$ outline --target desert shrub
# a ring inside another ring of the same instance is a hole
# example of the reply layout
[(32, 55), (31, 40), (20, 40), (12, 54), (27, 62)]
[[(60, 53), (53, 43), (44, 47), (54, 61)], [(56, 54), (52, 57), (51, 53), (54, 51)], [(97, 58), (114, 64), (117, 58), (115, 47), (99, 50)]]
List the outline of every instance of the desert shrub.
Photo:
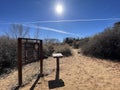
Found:
[(44, 45), (43, 54), (45, 59), (46, 58), (52, 56), (53, 53), (61, 53), (65, 56), (67, 57), (71, 55), (72, 55), (71, 50), (69, 45), (65, 44), (46, 44), (48, 45)]
[(43, 52), (44, 58), (46, 58), (50, 56), (52, 56), (53, 51), (54, 53), (54, 48), (52, 44), (44, 44), (43, 48)]
[(67, 44), (73, 47), (73, 48), (78, 49), (84, 45), (89, 41), (89, 37), (81, 38), (74, 38), (68, 37), (66, 38), (65, 38), (63, 42), (66, 44)]
[[(43, 52), (44, 58), (46, 58), (52, 56), (53, 53), (61, 53), (65, 56), (69, 56), (72, 55), (71, 50), (69, 45), (64, 43), (59, 42), (59, 40), (55, 39), (45, 39), (44, 42), (43, 48)], [(68, 39), (69, 39), (69, 38), (68, 37)], [(70, 40), (71, 40), (71, 39), (70, 38)], [(69, 40), (68, 41), (69, 43)]]
[(69, 45), (65, 44), (58, 44), (60, 45), (55, 45), (54, 48), (54, 52), (57, 53), (62, 53), (64, 57), (65, 55), (67, 57), (72, 55), (71, 50)]
[(79, 41), (73, 41), (72, 47), (76, 49), (80, 48), (79, 47)]
[(63, 41), (64, 43), (69, 45), (72, 46), (74, 41), (75, 41), (75, 38), (69, 37), (65, 38)]
[(87, 44), (82, 47), (82, 50), (83, 54), (97, 57), (102, 58), (118, 59), (120, 59), (120, 52), (119, 54), (120, 50), (120, 25), (119, 23), (115, 23), (113, 27), (105, 29), (104, 31), (90, 38), (90, 39)]
[(7, 68), (12, 67), (16, 66), (17, 62), (17, 44), (15, 40), (13, 39), (8, 38), (4, 36), (5, 37), (0, 37), (0, 59), (1, 67), (5, 68), (9, 67)]
[(84, 37), (86, 38), (81, 38), (79, 41), (79, 48), (87, 44), (90, 38), (88, 37)]
[(89, 37), (85, 37), (85, 38), (78, 39), (74, 39), (72, 46), (73, 48), (78, 49), (83, 46), (89, 41)]

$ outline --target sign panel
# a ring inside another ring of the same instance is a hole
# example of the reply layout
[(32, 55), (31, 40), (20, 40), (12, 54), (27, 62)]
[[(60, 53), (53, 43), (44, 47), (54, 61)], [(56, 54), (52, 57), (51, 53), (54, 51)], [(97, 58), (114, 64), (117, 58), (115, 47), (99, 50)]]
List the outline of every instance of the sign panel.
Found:
[(40, 61), (40, 73), (42, 76), (43, 72), (43, 53), (42, 40), (37, 39), (23, 38), (18, 38), (18, 83), (20, 87), (22, 84), (22, 65), (25, 64), (32, 63), (30, 62)]
[(26, 63), (24, 64), (32, 62), (40, 60), (39, 59), (39, 55), (40, 49), (39, 51), (40, 46), (39, 42), (27, 42), (29, 41), (23, 43), (23, 63)]

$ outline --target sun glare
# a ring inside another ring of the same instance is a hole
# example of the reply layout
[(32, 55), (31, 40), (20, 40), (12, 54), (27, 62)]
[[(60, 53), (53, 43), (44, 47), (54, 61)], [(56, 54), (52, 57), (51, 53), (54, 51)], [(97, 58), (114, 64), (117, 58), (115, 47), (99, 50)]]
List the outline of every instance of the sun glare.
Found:
[(62, 14), (63, 12), (63, 6), (61, 4), (57, 4), (55, 8), (57, 14)]

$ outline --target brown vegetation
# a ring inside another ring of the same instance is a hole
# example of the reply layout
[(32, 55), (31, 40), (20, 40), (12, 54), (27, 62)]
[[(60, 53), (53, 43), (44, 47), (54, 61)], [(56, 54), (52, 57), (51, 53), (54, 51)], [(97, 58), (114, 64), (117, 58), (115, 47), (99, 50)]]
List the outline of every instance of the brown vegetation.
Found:
[(120, 61), (120, 52), (119, 54), (120, 50), (120, 22), (115, 23), (112, 27), (107, 28), (102, 32), (94, 35), (94, 36), (82, 38), (81, 39), (77, 38), (66, 38), (64, 39), (64, 43), (66, 43), (73, 47), (74, 48), (80, 48), (83, 54), (86, 55), (99, 58), (110, 59), (113, 61), (115, 60)]
[(83, 54), (92, 56), (102, 58), (108, 58), (113, 60), (116, 59), (119, 61), (120, 57), (120, 52), (119, 54), (120, 50), (120, 25), (119, 23), (115, 23), (113, 27), (105, 29), (105, 31), (98, 34), (90, 38), (90, 39), (87, 44), (82, 47), (82, 50)]
[(62, 53), (65, 57), (70, 56), (72, 55), (70, 46), (66, 44), (62, 44), (58, 43), (57, 44), (53, 43), (47, 43), (49, 44), (44, 44), (44, 53), (45, 57), (53, 56), (52, 55), (52, 53)]

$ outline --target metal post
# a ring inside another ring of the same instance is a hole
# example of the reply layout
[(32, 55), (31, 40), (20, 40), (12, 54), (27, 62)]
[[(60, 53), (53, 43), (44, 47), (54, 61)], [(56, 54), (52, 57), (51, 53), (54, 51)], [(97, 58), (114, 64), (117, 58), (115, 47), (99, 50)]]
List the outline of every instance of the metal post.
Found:
[(43, 51), (42, 40), (40, 40), (40, 75), (43, 76)]
[(59, 80), (59, 67), (60, 69), (59, 64), (59, 57), (57, 57), (56, 60), (56, 76), (55, 80)]
[(18, 38), (18, 83), (20, 87), (22, 84), (22, 39), (20, 38)]

